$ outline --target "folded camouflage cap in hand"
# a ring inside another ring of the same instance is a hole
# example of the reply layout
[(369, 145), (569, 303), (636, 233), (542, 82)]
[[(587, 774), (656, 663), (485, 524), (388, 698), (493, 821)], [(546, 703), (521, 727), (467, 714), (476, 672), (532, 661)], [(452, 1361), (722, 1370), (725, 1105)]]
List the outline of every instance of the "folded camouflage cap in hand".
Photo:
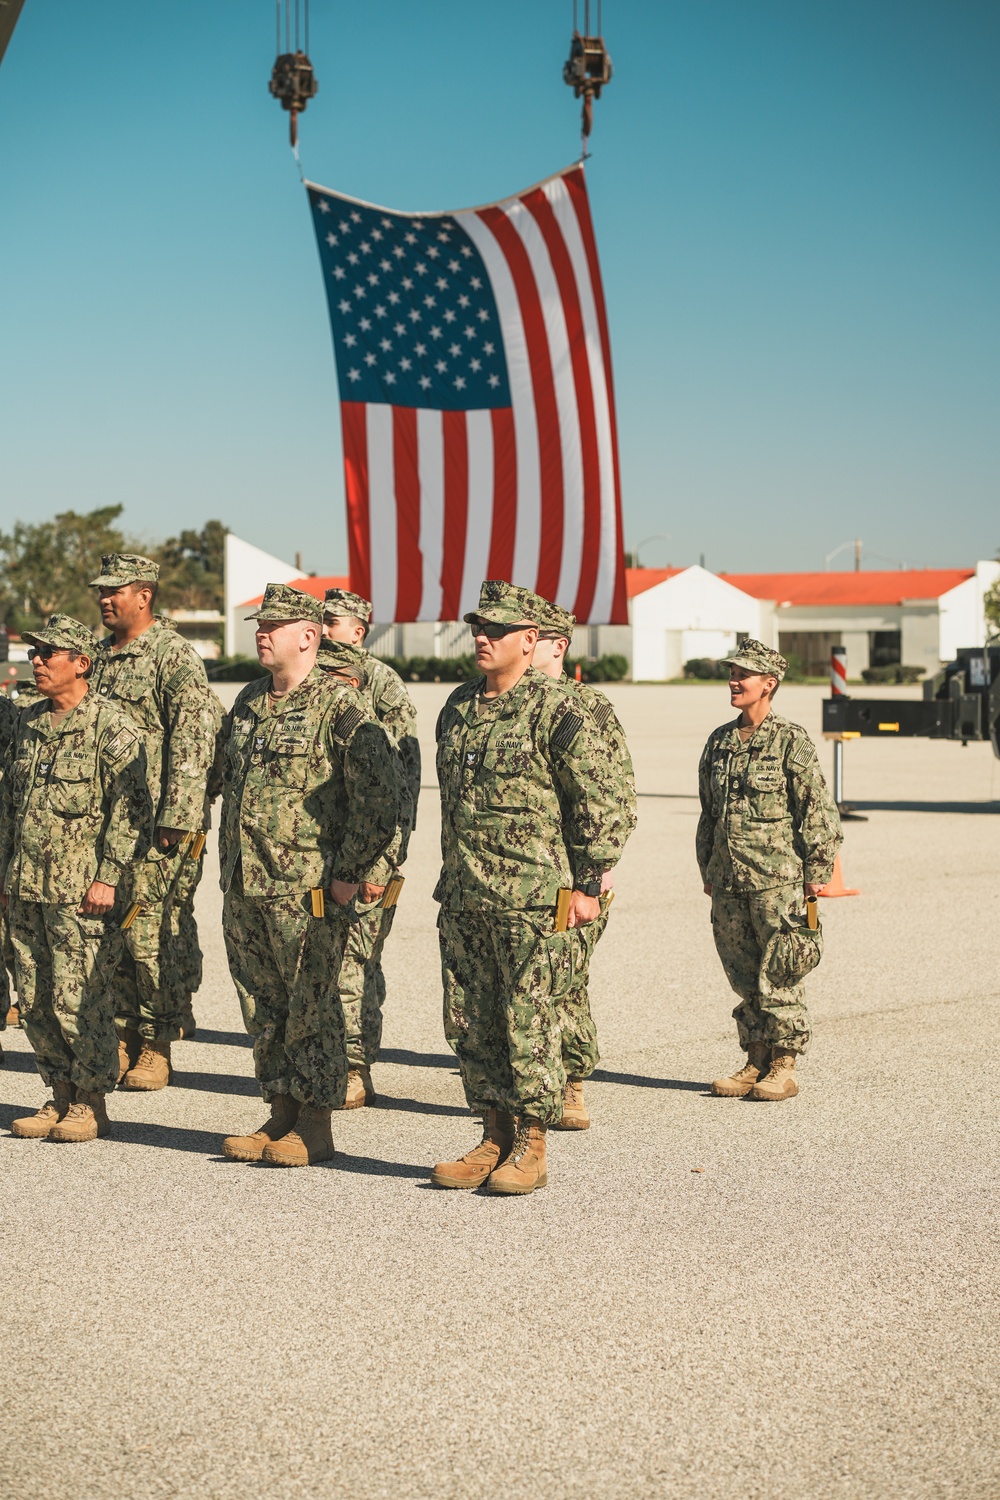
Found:
[(324, 615), (331, 618), (342, 617), (355, 617), (370, 625), (372, 613), (372, 602), (357, 594), (337, 587), (326, 590), (324, 605)]
[(284, 584), (268, 583), (261, 604), (254, 612), (243, 618), (276, 622), (299, 621), (322, 624), (323, 604), (318, 598)]
[(552, 602), (541, 600), (543, 607), (537, 618), (540, 638), (547, 639), (565, 639), (571, 642), (576, 620), (575, 615)]
[(760, 641), (753, 639), (747, 639), (742, 643), (734, 657), (721, 659), (726, 663), (741, 668), (749, 673), (772, 675), (781, 681), (788, 667), (788, 661), (775, 650), (768, 648)]
[(155, 584), (159, 579), (160, 572), (159, 565), (151, 559), (138, 554), (120, 553), (102, 554), (100, 575), (89, 582), (91, 587), (108, 588), (117, 588), (132, 582), (142, 582)]
[(367, 652), (359, 647), (342, 642), (325, 639), (320, 644), (316, 665), (322, 670), (329, 673), (337, 673), (357, 679), (361, 687), (365, 686), (368, 680)]
[(536, 625), (543, 609), (550, 606), (536, 594), (524, 588), (500, 580), (487, 580), (482, 583), (478, 608), (464, 615), (465, 623), (472, 624), (479, 620), (508, 625)]
[(33, 646), (44, 646), (78, 652), (93, 658), (96, 643), (95, 638), (90, 628), (74, 618), (64, 614), (52, 614), (43, 627), (36, 631), (22, 631), (22, 639)]

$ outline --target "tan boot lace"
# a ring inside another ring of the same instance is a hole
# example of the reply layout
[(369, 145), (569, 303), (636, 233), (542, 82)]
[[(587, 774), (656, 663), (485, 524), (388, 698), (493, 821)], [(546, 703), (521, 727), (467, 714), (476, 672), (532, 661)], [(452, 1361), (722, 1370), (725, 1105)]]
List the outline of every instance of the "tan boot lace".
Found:
[(518, 1164), (528, 1148), (530, 1141), (530, 1124), (525, 1120), (521, 1120), (518, 1124), (513, 1143), (508, 1159)]

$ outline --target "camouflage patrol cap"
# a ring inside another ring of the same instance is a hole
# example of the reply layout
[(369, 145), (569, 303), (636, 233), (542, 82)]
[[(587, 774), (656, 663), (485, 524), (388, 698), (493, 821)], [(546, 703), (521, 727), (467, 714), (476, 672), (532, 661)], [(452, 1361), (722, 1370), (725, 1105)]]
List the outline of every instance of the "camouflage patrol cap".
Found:
[(279, 622), (300, 620), (321, 625), (323, 605), (316, 597), (284, 584), (269, 583), (266, 587), (262, 602), (258, 609), (243, 618)]
[(117, 588), (132, 582), (157, 583), (160, 575), (159, 565), (153, 560), (138, 554), (120, 553), (102, 554), (100, 575), (90, 582), (90, 587), (109, 588)]
[(357, 594), (338, 588), (331, 588), (326, 591), (323, 613), (327, 617), (354, 617), (361, 620), (367, 625), (371, 623), (372, 609), (372, 602)]
[(316, 665), (322, 670), (329, 673), (342, 673), (358, 680), (359, 686), (364, 687), (368, 680), (368, 653), (361, 648), (347, 643), (325, 639), (321, 641)]
[(22, 639), (33, 646), (46, 646), (82, 653), (93, 659), (96, 641), (91, 629), (74, 618), (64, 614), (52, 614), (42, 628), (34, 632), (22, 631)]
[(482, 583), (478, 608), (464, 615), (464, 623), (471, 624), (479, 620), (509, 625), (522, 624), (536, 624), (545, 608), (551, 607), (536, 594), (524, 588), (499, 580), (487, 580)]
[(543, 600), (543, 611), (538, 615), (539, 634), (542, 639), (565, 639), (571, 642), (576, 621), (575, 615), (554, 603)]
[(742, 643), (733, 657), (722, 659), (725, 663), (739, 667), (748, 672), (756, 674), (774, 675), (780, 683), (788, 667), (788, 661), (775, 650), (766, 647), (761, 641), (748, 639)]
[(805, 918), (794, 918), (786, 915), (782, 917), (783, 928), (771, 938), (765, 949), (762, 966), (770, 984), (777, 989), (788, 988), (801, 982), (819, 964), (823, 950), (822, 928), (809, 929)]

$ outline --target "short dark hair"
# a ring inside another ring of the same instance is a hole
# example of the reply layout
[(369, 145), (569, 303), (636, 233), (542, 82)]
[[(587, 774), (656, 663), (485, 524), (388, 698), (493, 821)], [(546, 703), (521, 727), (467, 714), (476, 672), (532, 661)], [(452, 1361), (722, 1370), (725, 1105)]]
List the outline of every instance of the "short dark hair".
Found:
[(150, 608), (152, 609), (155, 604), (158, 595), (159, 583), (149, 580), (132, 580), (131, 587), (134, 594), (140, 589), (146, 589), (150, 590)]

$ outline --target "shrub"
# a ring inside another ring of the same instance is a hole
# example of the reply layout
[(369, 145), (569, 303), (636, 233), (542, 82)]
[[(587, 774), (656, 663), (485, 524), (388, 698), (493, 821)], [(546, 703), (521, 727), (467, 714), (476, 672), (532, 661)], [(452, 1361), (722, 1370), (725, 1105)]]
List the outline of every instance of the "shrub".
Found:
[(909, 684), (916, 683), (925, 674), (926, 668), (902, 664), (893, 664), (888, 666), (870, 667), (862, 670), (861, 675), (864, 682), (871, 684)]
[(684, 664), (683, 674), (685, 678), (689, 678), (701, 680), (718, 680), (728, 678), (729, 672), (729, 663), (711, 658), (693, 658)]
[(229, 657), (221, 656), (215, 660), (205, 662), (208, 677), (210, 681), (249, 682), (266, 675), (257, 658), (240, 655)]

